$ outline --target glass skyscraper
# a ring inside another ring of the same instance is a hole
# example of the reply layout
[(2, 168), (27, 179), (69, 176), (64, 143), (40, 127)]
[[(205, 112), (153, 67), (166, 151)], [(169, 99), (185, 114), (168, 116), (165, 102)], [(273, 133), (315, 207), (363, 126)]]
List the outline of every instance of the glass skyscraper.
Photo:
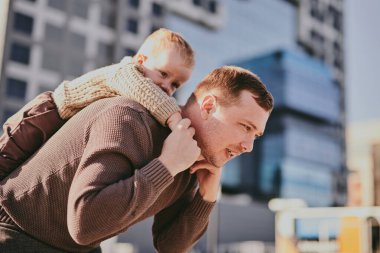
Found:
[(328, 206), (336, 204), (334, 195), (337, 185), (336, 177), (345, 176), (344, 173), (340, 173), (344, 167), (339, 130), (340, 110), (340, 98), (339, 87), (334, 83), (331, 75), (325, 64), (301, 52), (285, 50), (277, 50), (271, 53), (248, 60), (234, 63), (258, 74), (272, 93), (275, 99), (275, 108), (268, 122), (264, 137), (255, 142), (253, 153), (242, 156), (232, 163), (226, 166), (225, 183), (227, 189), (249, 191), (254, 197), (267, 199), (272, 197), (295, 198), (302, 198), (311, 206)]
[[(336, 27), (336, 19), (343, 15), (338, 1), (318, 1), (319, 16), (323, 14), (325, 18), (322, 26), (319, 20), (315, 21), (315, 1), (306, 0), (301, 2), (277, 0), (234, 1), (222, 0), (221, 3), (226, 11), (224, 25), (216, 30), (203, 27), (177, 15), (169, 15), (167, 21), (168, 27), (182, 33), (188, 40), (196, 52), (196, 64), (192, 77), (186, 86), (178, 91), (178, 100), (182, 104), (198, 82), (211, 70), (226, 64), (236, 64), (250, 69), (262, 77), (275, 97), (275, 109), (268, 123), (266, 136), (256, 142), (252, 153), (244, 155), (228, 164), (223, 173), (223, 192), (228, 193), (249, 193), (254, 199), (267, 200), (273, 197), (303, 198), (312, 206), (344, 205), (346, 192), (345, 185), (346, 179), (344, 121), (344, 86), (331, 63), (337, 60), (330, 47), (339, 48), (342, 38)], [(327, 57), (320, 57), (312, 48), (325, 44), (324, 51)], [(317, 45), (313, 37), (317, 31), (325, 39)], [(330, 11), (337, 9), (341, 12)]]

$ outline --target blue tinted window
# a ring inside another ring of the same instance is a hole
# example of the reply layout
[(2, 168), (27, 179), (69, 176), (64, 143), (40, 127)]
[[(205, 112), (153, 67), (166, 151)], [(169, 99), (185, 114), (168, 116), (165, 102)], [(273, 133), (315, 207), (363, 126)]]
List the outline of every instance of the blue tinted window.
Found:
[(240, 169), (241, 164), (240, 161), (240, 157), (238, 157), (228, 162), (224, 167), (222, 177), (222, 181), (223, 185), (225, 185), (233, 187), (238, 187), (241, 182), (240, 176), (241, 172), (241, 167)]

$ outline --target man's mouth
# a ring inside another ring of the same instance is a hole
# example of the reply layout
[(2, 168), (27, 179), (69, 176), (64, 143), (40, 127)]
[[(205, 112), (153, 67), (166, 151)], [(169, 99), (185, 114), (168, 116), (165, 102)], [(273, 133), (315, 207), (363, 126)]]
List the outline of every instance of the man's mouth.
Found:
[(231, 150), (227, 148), (227, 153), (229, 158), (231, 159), (237, 155), (236, 153), (235, 153)]

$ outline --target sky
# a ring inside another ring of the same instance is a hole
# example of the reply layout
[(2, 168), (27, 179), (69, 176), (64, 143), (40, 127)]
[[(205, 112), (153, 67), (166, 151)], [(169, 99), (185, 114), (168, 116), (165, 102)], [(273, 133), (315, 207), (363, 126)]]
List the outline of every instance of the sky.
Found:
[(346, 6), (345, 13), (346, 17), (345, 21), (346, 59), (346, 101), (347, 123), (362, 121), (380, 120), (380, 79), (378, 75), (380, 75), (380, 14), (380, 0), (346, 0)]

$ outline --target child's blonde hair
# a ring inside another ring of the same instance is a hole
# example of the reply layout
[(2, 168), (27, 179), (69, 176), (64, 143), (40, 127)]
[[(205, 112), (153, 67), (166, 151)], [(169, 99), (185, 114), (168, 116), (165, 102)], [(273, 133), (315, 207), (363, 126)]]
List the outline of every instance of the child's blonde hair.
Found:
[(155, 56), (164, 49), (166, 49), (171, 46), (175, 46), (187, 66), (192, 68), (195, 64), (194, 57), (194, 53), (192, 48), (180, 34), (165, 28), (160, 28), (148, 36), (143, 43), (136, 54), (139, 54)]

